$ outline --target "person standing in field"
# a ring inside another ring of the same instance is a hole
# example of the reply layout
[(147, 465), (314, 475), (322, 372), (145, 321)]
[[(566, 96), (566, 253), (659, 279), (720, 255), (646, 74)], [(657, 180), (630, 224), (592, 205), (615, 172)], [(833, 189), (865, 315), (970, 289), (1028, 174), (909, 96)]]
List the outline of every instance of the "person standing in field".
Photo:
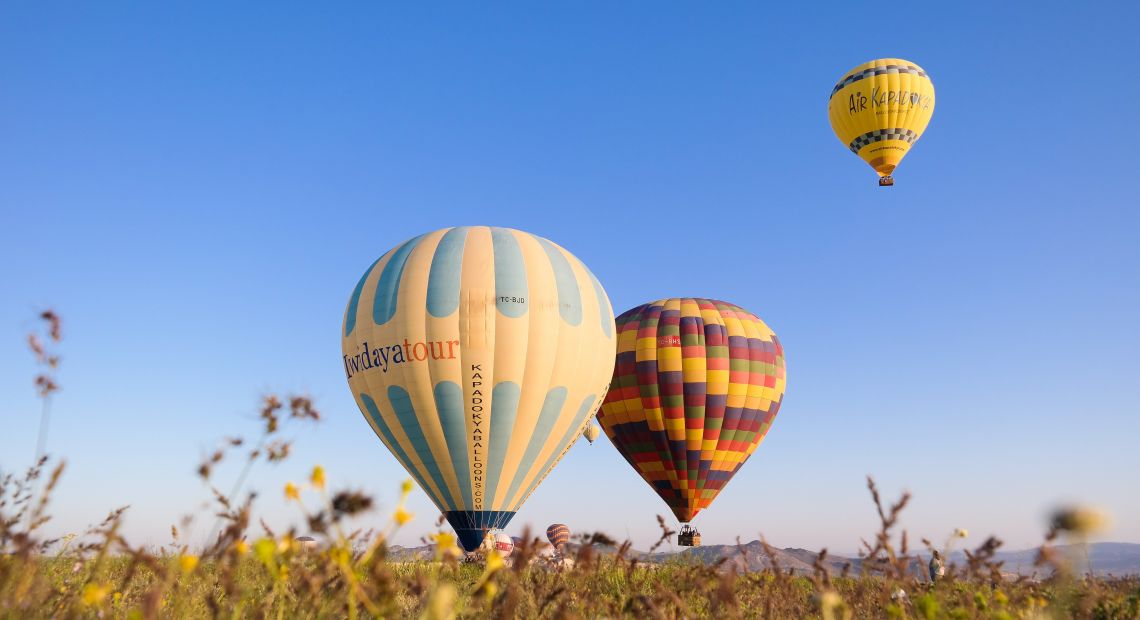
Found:
[(941, 554), (938, 550), (934, 550), (928, 565), (928, 570), (931, 583), (935, 582), (942, 578), (945, 574), (945, 566)]

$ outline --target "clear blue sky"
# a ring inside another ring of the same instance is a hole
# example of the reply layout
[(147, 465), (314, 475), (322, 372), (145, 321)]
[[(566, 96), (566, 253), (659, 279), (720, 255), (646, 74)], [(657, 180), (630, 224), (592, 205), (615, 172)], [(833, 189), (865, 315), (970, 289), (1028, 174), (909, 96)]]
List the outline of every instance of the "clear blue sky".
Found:
[[(281, 486), (321, 462), (335, 485), (373, 490), (389, 510), (404, 473), (363, 421), (344, 383), (338, 334), (345, 302), (363, 269), (394, 244), (422, 232), (461, 223), (511, 226), (551, 238), (579, 256), (605, 284), (617, 311), (663, 296), (709, 296), (736, 302), (765, 318), (787, 347), (790, 388), (767, 441), (697, 523), (711, 543), (765, 534), (774, 544), (851, 551), (875, 524), (862, 477), (873, 473), (888, 496), (909, 488), (916, 496), (904, 519), (912, 535), (939, 538), (957, 526), (999, 535), (1016, 548), (1038, 541), (1048, 510), (1061, 501), (1087, 501), (1113, 512), (1117, 527), (1104, 538), (1140, 542), (1140, 395), (1140, 213), (1136, 196), (1140, 51), (1136, 3), (989, 3), (941, 9), (914, 3), (890, 9), (843, 2), (828, 9), (734, 3), (690, 5), (633, 2), (553, 5), (445, 3), (429, 8), (314, 8), (299, 4), (68, 5), (5, 3), (0, 14), (0, 467), (10, 472), (33, 459), (38, 411), (24, 339), (39, 308), (56, 307), (65, 317), (64, 361), (48, 449), (70, 463), (56, 506), (58, 530), (72, 531), (129, 502), (128, 535), (138, 541), (166, 542), (169, 525), (210, 497), (192, 470), (223, 434), (251, 433), (259, 394), (310, 391), (327, 420), (288, 432), (298, 440), (292, 461), (254, 474), (268, 521), (280, 525), (298, 520), (280, 498)], [(835, 140), (826, 118), (827, 95), (844, 70), (883, 55), (910, 58), (930, 71), (939, 95), (934, 120), (887, 190), (878, 189), (872, 171)], [(663, 505), (605, 440), (576, 446), (525, 505), (511, 529), (559, 521), (648, 544)], [(418, 516), (400, 542), (413, 542), (430, 527), (432, 508), (421, 492), (411, 502)]]

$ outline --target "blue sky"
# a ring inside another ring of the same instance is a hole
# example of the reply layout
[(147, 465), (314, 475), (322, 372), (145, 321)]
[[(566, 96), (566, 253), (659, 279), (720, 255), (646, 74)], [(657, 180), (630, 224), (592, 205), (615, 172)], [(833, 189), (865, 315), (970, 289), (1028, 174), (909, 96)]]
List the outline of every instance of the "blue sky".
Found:
[[(341, 368), (338, 332), (346, 300), (362, 271), (390, 247), (421, 232), (463, 223), (510, 226), (551, 238), (581, 258), (603, 282), (617, 311), (666, 295), (710, 296), (735, 302), (765, 318), (787, 347), (789, 386), (783, 409), (765, 443), (697, 523), (710, 543), (765, 535), (773, 544), (852, 551), (876, 524), (862, 478), (872, 473), (889, 496), (908, 488), (916, 495), (904, 521), (912, 535), (940, 539), (957, 526), (1022, 547), (1038, 541), (1050, 508), (1066, 500), (1093, 503), (1115, 515), (1106, 539), (1140, 542), (1139, 437), (1140, 221), (1136, 197), (1140, 48), (1132, 28), (1140, 16), (1136, 4), (955, 4), (954, 9), (909, 5), (887, 13), (847, 2), (825, 9), (759, 6), (630, 4), (359, 6), (317, 11), (305, 5), (3, 5), (0, 15), (0, 193), (0, 468), (10, 472), (32, 461), (39, 411), (23, 339), (39, 309), (52, 306), (64, 316), (66, 341), (48, 450), (70, 464), (56, 502), (57, 531), (76, 531), (118, 505), (131, 504), (126, 532), (135, 541), (167, 542), (169, 526), (209, 498), (193, 467), (224, 435), (253, 433), (258, 396), (268, 392), (309, 392), (327, 419), (287, 431), (298, 442), (291, 462), (257, 469), (250, 483), (263, 491), (262, 514), (276, 526), (298, 521), (279, 489), (321, 462), (335, 485), (375, 491), (384, 507), (366, 522), (382, 521), (406, 475), (373, 435), (349, 396)], [(932, 123), (887, 190), (830, 132), (826, 96), (845, 70), (883, 55), (913, 59), (932, 75), (939, 99)], [(511, 529), (557, 521), (649, 544), (664, 505), (605, 441), (575, 446), (523, 508)], [(398, 539), (411, 544), (430, 528), (433, 508), (420, 492), (410, 506), (419, 516)]]

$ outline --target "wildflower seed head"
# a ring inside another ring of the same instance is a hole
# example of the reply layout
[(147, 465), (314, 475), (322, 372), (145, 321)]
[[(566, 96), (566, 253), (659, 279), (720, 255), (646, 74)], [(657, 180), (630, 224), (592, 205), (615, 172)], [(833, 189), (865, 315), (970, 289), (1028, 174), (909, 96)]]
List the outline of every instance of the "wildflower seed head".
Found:
[(294, 418), (310, 419), (316, 421), (320, 420), (320, 413), (316, 411), (310, 398), (305, 396), (292, 396), (290, 399), (290, 416)]
[(1088, 506), (1070, 506), (1056, 511), (1052, 518), (1052, 526), (1055, 530), (1068, 532), (1081, 535), (1088, 535), (1102, 531), (1107, 527), (1108, 521), (1107, 515), (1102, 511), (1096, 508)]
[(358, 492), (339, 492), (332, 499), (333, 516), (334, 522), (345, 516), (352, 516), (367, 510), (371, 508), (372, 504), (371, 498)]

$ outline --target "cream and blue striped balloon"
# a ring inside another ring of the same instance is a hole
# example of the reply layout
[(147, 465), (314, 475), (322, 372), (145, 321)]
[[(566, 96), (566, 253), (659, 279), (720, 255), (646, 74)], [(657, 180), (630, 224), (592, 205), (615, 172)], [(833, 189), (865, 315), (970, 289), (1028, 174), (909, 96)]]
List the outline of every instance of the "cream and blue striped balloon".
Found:
[(365, 272), (350, 297), (342, 332), (342, 362), (353, 396), (372, 429), (446, 516), (467, 551), (477, 549), (487, 530), (504, 527), (587, 425), (603, 399), (613, 370), (616, 341), (613, 310), (600, 283), (576, 257), (548, 240), (517, 230), (492, 227), (458, 227), (439, 230), (409, 240), (386, 253)]

